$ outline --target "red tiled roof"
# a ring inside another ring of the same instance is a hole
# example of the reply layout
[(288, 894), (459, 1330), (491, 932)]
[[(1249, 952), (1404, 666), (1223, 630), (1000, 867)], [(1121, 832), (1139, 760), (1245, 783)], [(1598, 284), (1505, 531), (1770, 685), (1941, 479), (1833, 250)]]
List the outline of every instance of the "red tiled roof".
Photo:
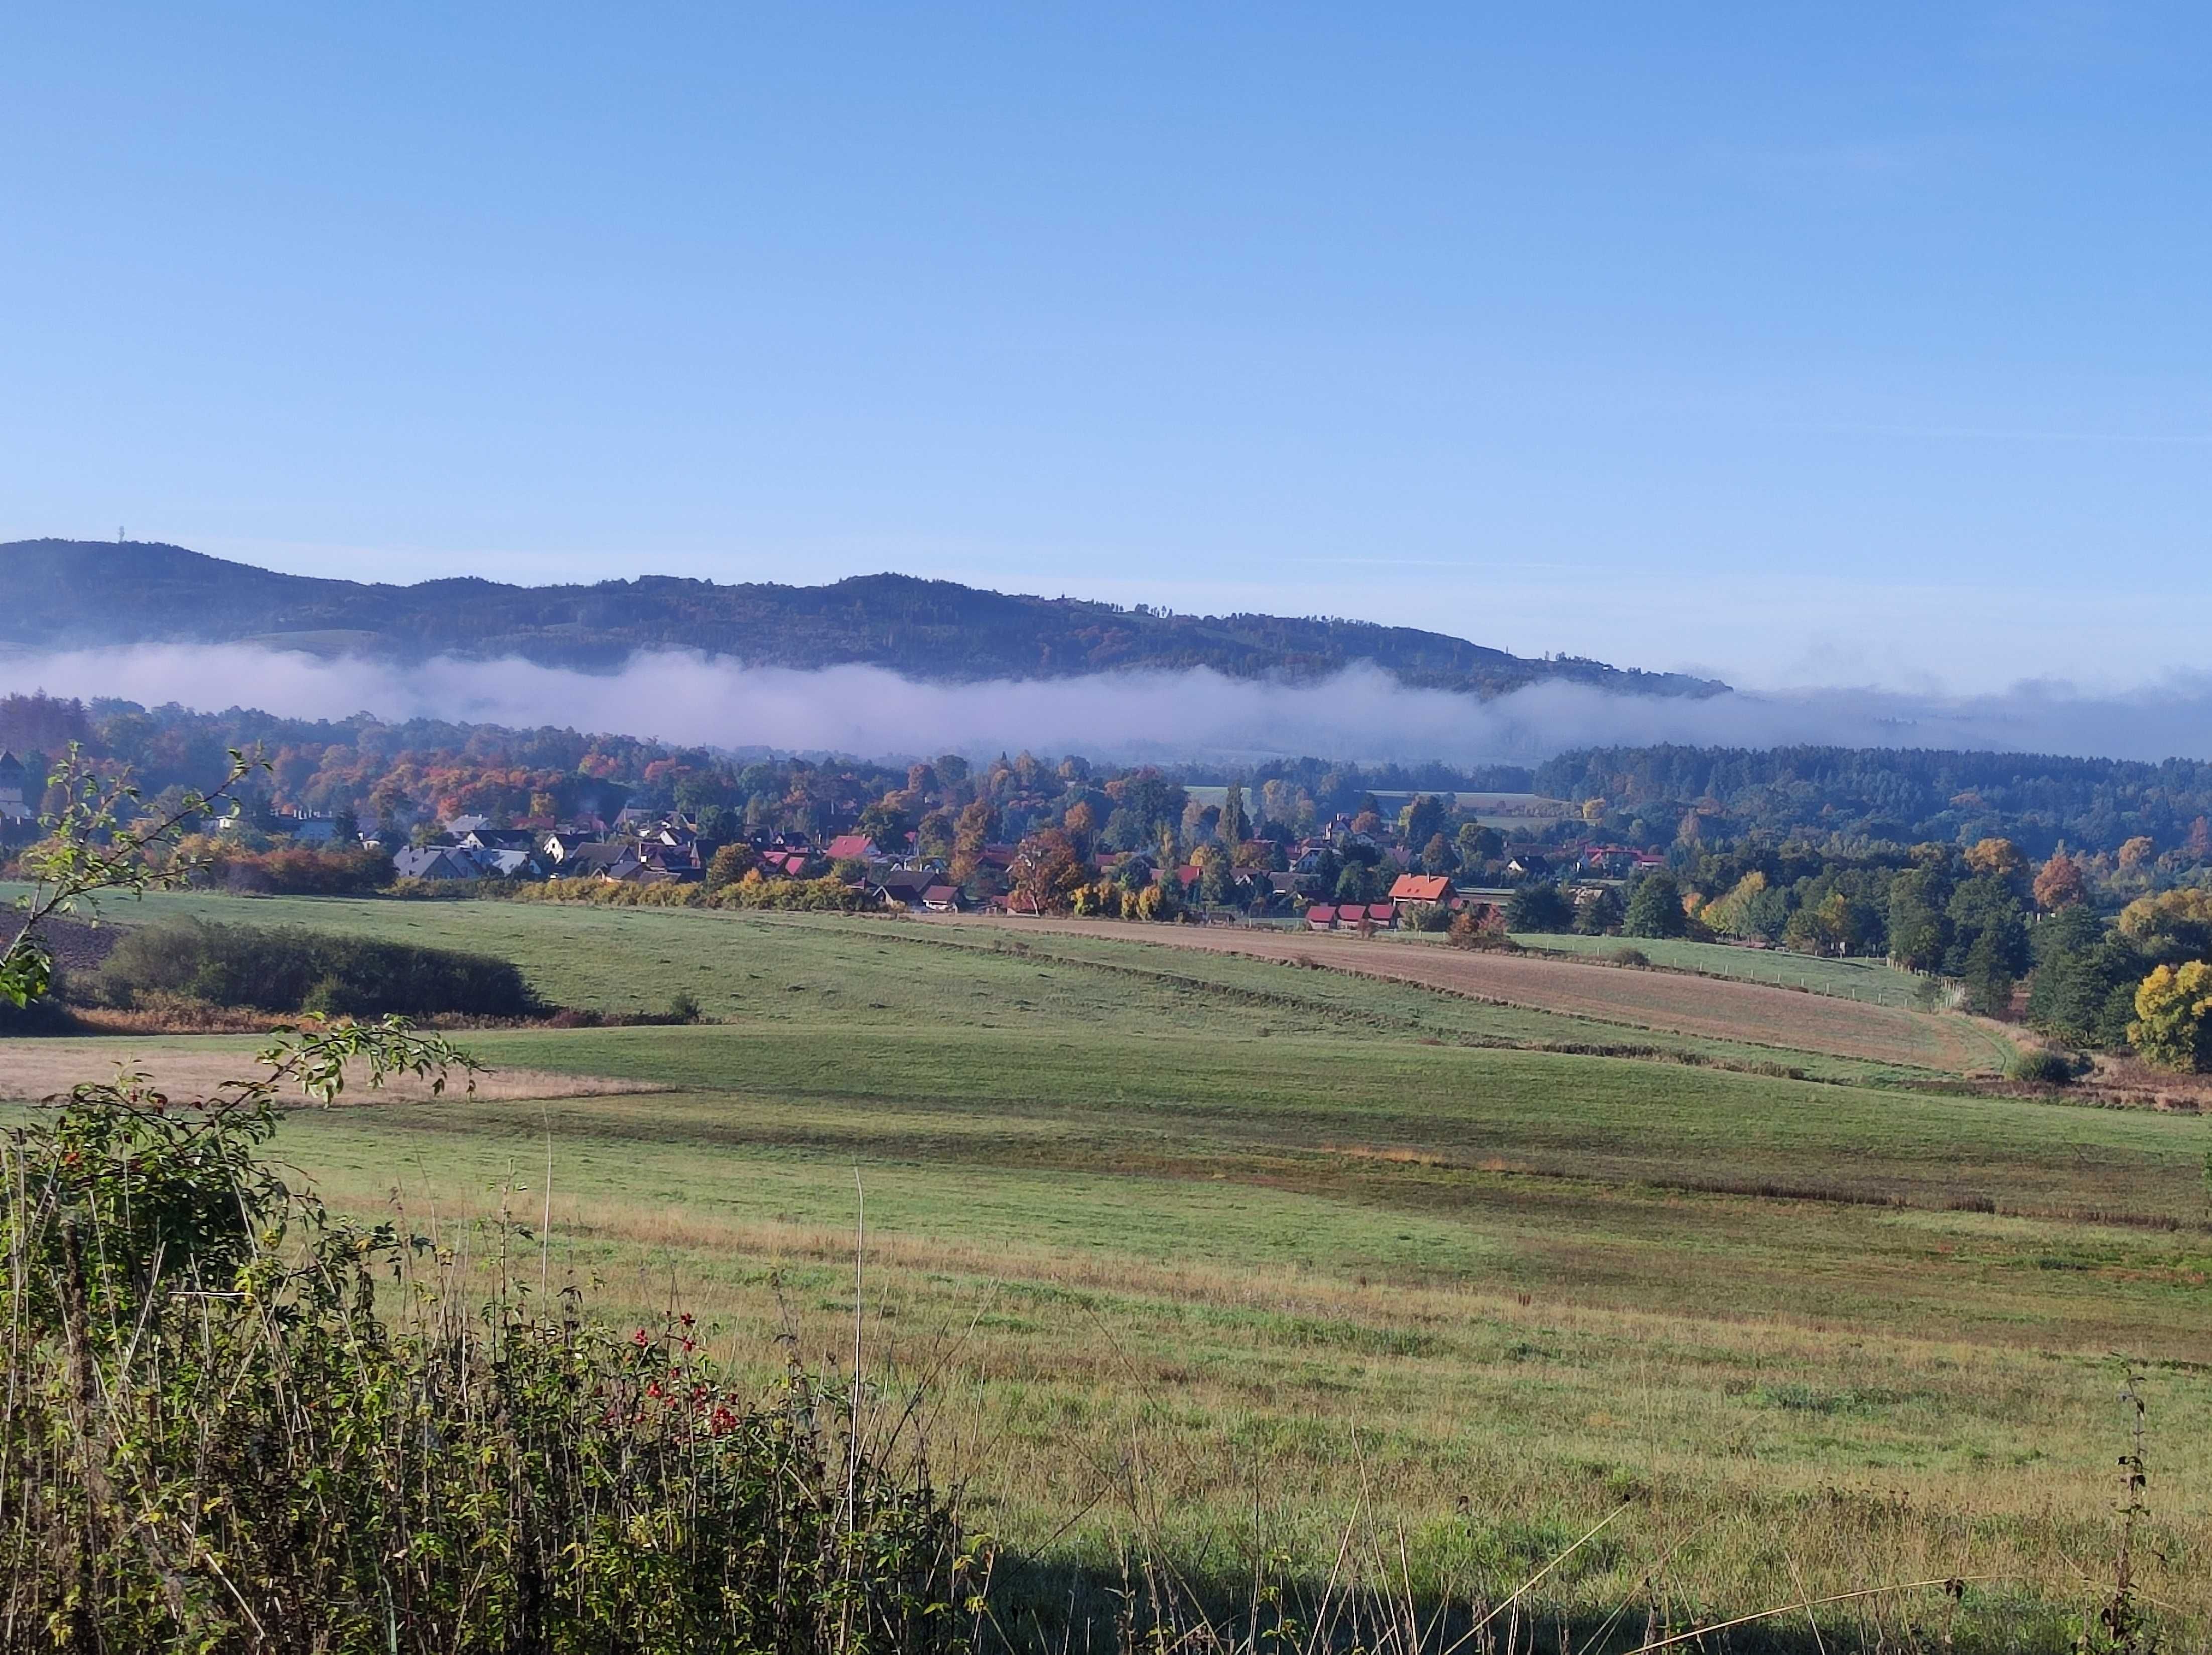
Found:
[(1370, 918), (1378, 920), (1386, 921), (1395, 920), (1395, 905), (1389, 902), (1382, 902), (1369, 906), (1367, 912)]
[(1335, 917), (1335, 911), (1333, 906), (1321, 905), (1310, 907), (1305, 917), (1310, 923), (1323, 924), (1333, 923)]
[(864, 834), (852, 834), (836, 836), (830, 840), (824, 852), (831, 860), (856, 860), (866, 859), (876, 853), (876, 847), (872, 839)]
[(1397, 878), (1389, 894), (1392, 900), (1431, 903), (1448, 901), (1453, 894), (1453, 888), (1449, 876), (1407, 874)]

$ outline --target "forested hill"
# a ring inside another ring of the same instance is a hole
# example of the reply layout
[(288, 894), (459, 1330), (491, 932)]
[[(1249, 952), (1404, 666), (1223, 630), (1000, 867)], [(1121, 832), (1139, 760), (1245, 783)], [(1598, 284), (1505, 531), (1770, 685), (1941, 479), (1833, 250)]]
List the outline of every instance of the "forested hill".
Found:
[(2150, 762), (2005, 752), (1863, 749), (1803, 746), (1756, 750), (1664, 746), (1592, 749), (1564, 753), (1535, 768), (1534, 787), (1555, 797), (1605, 801), (1607, 820), (1642, 823), (1650, 832), (1694, 814), (1703, 838), (1719, 840), (1747, 833), (1893, 842), (1970, 843), (1986, 835), (2008, 836), (2040, 857), (2060, 846), (2112, 852), (2138, 836), (2163, 850), (2206, 838), (2212, 806), (2212, 762), (2184, 759)]
[(1579, 658), (1529, 659), (1437, 633), (1352, 621), (1251, 615), (1196, 616), (1074, 599), (1015, 596), (893, 574), (856, 577), (819, 587), (733, 584), (648, 575), (586, 585), (518, 587), (469, 577), (399, 586), (281, 574), (162, 544), (42, 540), (0, 546), (0, 646), (39, 648), (127, 643), (241, 641), (410, 661), (442, 654), (481, 658), (519, 657), (547, 665), (609, 669), (640, 649), (691, 649), (763, 665), (808, 669), (860, 663), (939, 682), (1070, 676), (1110, 670), (1208, 667), (1235, 677), (1310, 680), (1368, 662), (1412, 686), (1489, 695), (1557, 678), (1634, 694), (1707, 695), (1725, 688), (1708, 680), (1618, 669)]

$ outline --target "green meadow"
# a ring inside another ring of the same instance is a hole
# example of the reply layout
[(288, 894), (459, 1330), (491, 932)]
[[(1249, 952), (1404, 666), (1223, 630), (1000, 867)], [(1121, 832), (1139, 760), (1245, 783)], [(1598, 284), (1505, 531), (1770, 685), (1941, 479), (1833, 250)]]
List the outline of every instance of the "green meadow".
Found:
[(1691, 940), (1527, 933), (1515, 939), (1538, 951), (1605, 959), (1629, 948), (1641, 953), (1652, 965), (1794, 988), (1890, 1006), (1912, 1006), (1925, 980), (1875, 960), (1827, 958)]
[[(872, 919), (504, 904), (159, 897), (111, 912), (125, 923), (179, 911), (479, 948), (517, 961), (550, 1001), (611, 1012), (656, 1011), (689, 993), (714, 1021), (694, 1026), (483, 1031), (461, 1038), (491, 1064), (631, 1079), (658, 1090), (543, 1100), (351, 1101), (288, 1115), (276, 1151), (340, 1207), (406, 1222), (526, 1282), (574, 1282), (610, 1318), (697, 1312), (728, 1355), (769, 1377), (788, 1336), (810, 1363), (849, 1362), (858, 1300), (864, 1363), (887, 1386), (918, 1385), (937, 1468), (1025, 1563), (1006, 1576), (1014, 1595), (1139, 1549), (1228, 1590), (1265, 1554), (1325, 1579), (1352, 1525), (1373, 1529), (1413, 1593), (1509, 1592), (1612, 1513), (1601, 1537), (1546, 1575), (1528, 1600), (1584, 1637), (1750, 1613), (1802, 1597), (1874, 1593), (1768, 1624), (1779, 1646), (1833, 1649), (1950, 1637), (1957, 1648), (2063, 1648), (2109, 1586), (2128, 1364), (2144, 1377), (2153, 1517), (2136, 1567), (2176, 1648), (2212, 1639), (2212, 1267), (2203, 1119), (1964, 1093), (1911, 1069), (1808, 1056), (1776, 1074), (1771, 1046), (1679, 1040), (1316, 970), (1104, 940)], [(1956, 1591), (1874, 1590), (1956, 1578)]]

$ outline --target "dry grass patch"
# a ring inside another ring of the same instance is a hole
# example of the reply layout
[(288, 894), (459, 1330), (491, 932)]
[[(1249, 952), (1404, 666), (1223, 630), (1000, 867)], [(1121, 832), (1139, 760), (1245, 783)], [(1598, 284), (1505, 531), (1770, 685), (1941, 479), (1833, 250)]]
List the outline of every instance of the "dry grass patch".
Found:
[[(34, 1101), (65, 1093), (78, 1082), (109, 1080), (123, 1067), (146, 1075), (173, 1096), (205, 1095), (228, 1082), (254, 1076), (253, 1051), (240, 1046), (173, 1040), (113, 1039), (96, 1041), (24, 1040), (0, 1042), (0, 1100)], [(667, 1088), (657, 1083), (619, 1077), (556, 1073), (528, 1068), (491, 1069), (477, 1076), (477, 1095), (490, 1100), (531, 1100), (659, 1092)], [(376, 1091), (367, 1088), (365, 1073), (357, 1067), (349, 1072), (348, 1101), (425, 1101), (434, 1096), (428, 1081), (411, 1076), (394, 1078)]]

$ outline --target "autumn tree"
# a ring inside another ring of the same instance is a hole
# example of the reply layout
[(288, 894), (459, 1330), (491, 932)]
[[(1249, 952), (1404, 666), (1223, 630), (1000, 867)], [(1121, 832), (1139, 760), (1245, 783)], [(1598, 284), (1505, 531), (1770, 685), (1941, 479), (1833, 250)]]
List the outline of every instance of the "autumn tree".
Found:
[(1754, 869), (1742, 876), (1726, 894), (1710, 901), (1700, 910), (1699, 917), (1705, 924), (1717, 932), (1734, 936), (1749, 935), (1753, 929), (1751, 916), (1753, 903), (1770, 888), (1767, 875), (1761, 870)]
[(710, 858), (704, 876), (704, 883), (710, 892), (737, 883), (759, 866), (759, 853), (750, 846), (739, 841), (720, 846)]
[(1038, 913), (1066, 912), (1074, 892), (1087, 881), (1089, 872), (1067, 834), (1061, 829), (1048, 829), (1024, 839), (1018, 848), (1012, 870), (1012, 893), (1023, 906)]
[(1079, 801), (1069, 808), (1063, 815), (1063, 826), (1079, 848), (1087, 851), (1091, 845), (1097, 824), (1095, 812), (1089, 802)]
[(1236, 846), (1232, 853), (1232, 864), (1240, 871), (1282, 871), (1285, 859), (1280, 845), (1267, 840), (1248, 840)]
[(2144, 979), (2135, 997), (2136, 1021), (2129, 1027), (2129, 1040), (2146, 1060), (2163, 1067), (2186, 1072), (2212, 1071), (2212, 963), (2195, 960), (2179, 966), (2160, 965)]
[(2148, 836), (2138, 835), (2129, 839), (2120, 846), (2118, 855), (2118, 867), (2124, 874), (2140, 875), (2155, 855), (2155, 842)]
[(2120, 913), (2116, 928), (2155, 961), (2177, 964), (2190, 959), (2212, 959), (2212, 891), (2201, 888), (2180, 888), (2132, 900)]
[(950, 874), (956, 882), (964, 884), (975, 876), (982, 852), (997, 825), (997, 811), (987, 800), (975, 799), (962, 809), (954, 826)]
[(2086, 885), (2079, 864), (2064, 850), (2054, 853), (2038, 872), (2032, 888), (2036, 905), (2049, 913), (2085, 900)]
[(2007, 838), (1988, 837), (1979, 840), (1965, 852), (1965, 860), (1970, 870), (1978, 874), (1989, 874), (2008, 878), (2025, 866), (2026, 857), (2017, 844)]

